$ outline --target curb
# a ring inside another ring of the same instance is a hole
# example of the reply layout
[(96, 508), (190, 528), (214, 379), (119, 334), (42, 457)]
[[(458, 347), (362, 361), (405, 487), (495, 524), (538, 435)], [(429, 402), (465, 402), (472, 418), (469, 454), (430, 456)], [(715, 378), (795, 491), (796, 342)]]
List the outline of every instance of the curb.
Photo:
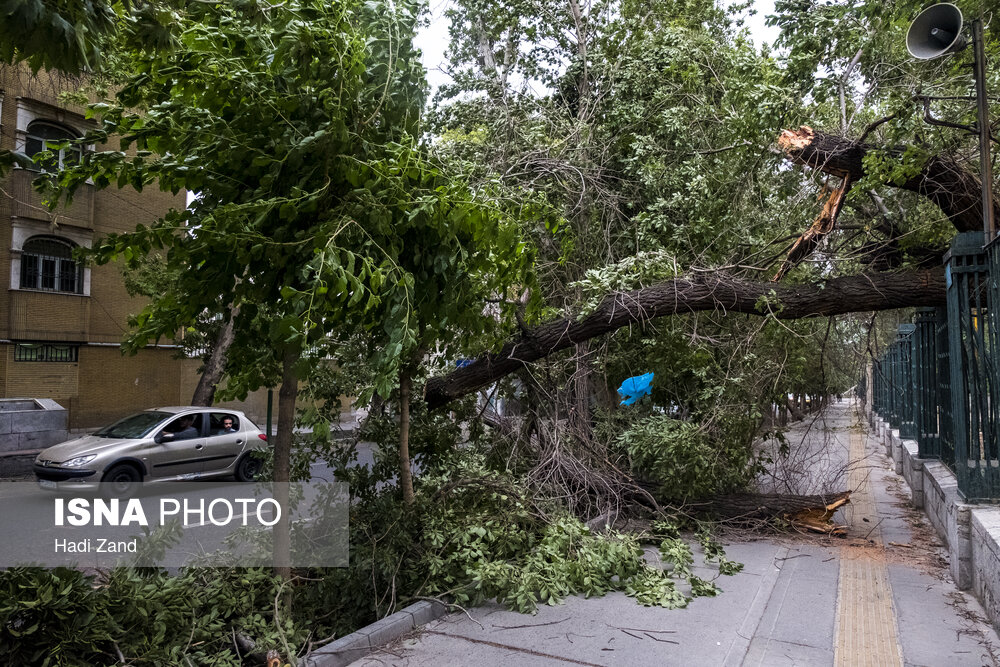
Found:
[(33, 481), (33, 469), (34, 459), (41, 450), (37, 449), (34, 450), (20, 450), (8, 452), (0, 452), (0, 477), (6, 477), (24, 475), (32, 475)]
[(315, 650), (301, 663), (305, 667), (344, 667), (421, 626), (446, 614), (448, 608), (440, 602), (420, 601), (384, 618)]

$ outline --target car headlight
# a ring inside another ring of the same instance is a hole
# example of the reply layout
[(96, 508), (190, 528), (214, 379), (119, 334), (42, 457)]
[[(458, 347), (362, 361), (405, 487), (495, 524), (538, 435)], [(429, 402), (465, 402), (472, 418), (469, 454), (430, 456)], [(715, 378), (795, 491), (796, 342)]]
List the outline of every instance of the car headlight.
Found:
[(88, 455), (84, 456), (78, 457), (65, 462), (62, 465), (66, 467), (79, 467), (91, 461), (96, 458), (96, 455)]

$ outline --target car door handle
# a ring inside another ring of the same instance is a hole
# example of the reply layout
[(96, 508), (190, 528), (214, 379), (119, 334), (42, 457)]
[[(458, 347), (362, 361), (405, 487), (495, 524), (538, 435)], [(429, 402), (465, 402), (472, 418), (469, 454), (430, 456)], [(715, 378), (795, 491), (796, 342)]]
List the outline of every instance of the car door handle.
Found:
[(243, 442), (243, 440), (242, 439), (238, 439), (237, 441), (236, 439), (236, 444), (242, 444)]
[(200, 450), (204, 448), (204, 444), (199, 444), (195, 446), (196, 451), (197, 450)]

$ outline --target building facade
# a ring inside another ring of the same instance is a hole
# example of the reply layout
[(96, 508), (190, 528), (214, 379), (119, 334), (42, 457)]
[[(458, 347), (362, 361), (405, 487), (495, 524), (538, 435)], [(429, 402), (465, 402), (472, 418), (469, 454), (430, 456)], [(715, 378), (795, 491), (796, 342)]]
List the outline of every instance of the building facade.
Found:
[[(172, 195), (150, 187), (139, 193), (129, 189), (81, 187), (68, 207), (49, 212), (30, 185), (38, 173), (29, 169), (16, 169), (0, 182), (0, 398), (50, 398), (68, 409), (70, 429), (93, 428), (143, 408), (189, 404), (197, 382), (200, 359), (177, 358), (179, 350), (171, 345), (148, 347), (133, 356), (123, 356), (120, 344), (127, 331), (127, 317), (139, 311), (144, 302), (127, 294), (119, 265), (81, 266), (72, 257), (74, 247), (90, 247), (104, 234), (131, 230), (139, 223), (149, 224), (171, 209), (186, 206), (185, 194)], [(77, 79), (43, 72), (34, 75), (20, 67), (0, 66), (0, 147), (34, 154), (45, 149), (45, 142), (80, 137), (89, 127), (82, 108), (64, 102), (60, 94), (78, 89)], [(265, 401), (261, 393), (242, 403), (228, 406), (243, 409), (256, 421), (264, 419)], [(76, 155), (71, 148), (53, 152), (52, 162), (73, 160)]]

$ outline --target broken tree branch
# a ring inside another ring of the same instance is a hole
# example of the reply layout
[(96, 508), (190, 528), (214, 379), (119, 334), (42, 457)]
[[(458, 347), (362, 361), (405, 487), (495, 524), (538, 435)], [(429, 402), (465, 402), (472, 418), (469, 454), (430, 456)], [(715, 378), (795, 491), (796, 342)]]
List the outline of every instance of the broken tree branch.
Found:
[(787, 272), (799, 264), (813, 252), (827, 235), (835, 229), (837, 220), (853, 181), (850, 176), (845, 174), (840, 185), (829, 194), (820, 213), (811, 225), (795, 242), (789, 252), (787, 257), (772, 280), (774, 282), (780, 281)]

